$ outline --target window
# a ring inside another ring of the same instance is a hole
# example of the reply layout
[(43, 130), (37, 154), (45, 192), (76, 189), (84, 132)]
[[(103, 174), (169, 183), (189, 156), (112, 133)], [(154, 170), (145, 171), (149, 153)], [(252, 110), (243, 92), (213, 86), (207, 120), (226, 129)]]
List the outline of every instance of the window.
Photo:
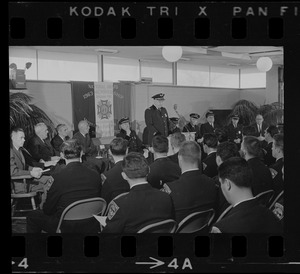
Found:
[(178, 62), (177, 65), (177, 85), (188, 86), (199, 86), (208, 87), (209, 85), (209, 67), (207, 66), (202, 66), (191, 64), (187, 64), (182, 62)]
[(141, 61), (141, 77), (148, 77), (152, 78), (152, 82), (155, 83), (163, 83), (172, 84), (172, 64), (167, 62), (163, 62), (157, 61), (159, 62), (153, 61), (154, 62), (148, 61)]
[(210, 85), (211, 87), (230, 88), (239, 88), (239, 69), (220, 67), (210, 67)]
[(241, 78), (240, 88), (266, 88), (266, 72), (261, 72), (255, 67), (253, 68), (247, 68), (241, 69), (241, 75), (240, 80)]

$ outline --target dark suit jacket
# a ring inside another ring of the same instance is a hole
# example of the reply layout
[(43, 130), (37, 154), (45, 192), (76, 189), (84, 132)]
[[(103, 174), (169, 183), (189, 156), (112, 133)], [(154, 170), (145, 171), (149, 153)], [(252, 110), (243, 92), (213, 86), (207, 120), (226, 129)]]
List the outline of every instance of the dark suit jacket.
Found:
[(225, 127), (225, 131), (227, 135), (229, 141), (234, 142), (235, 139), (240, 138), (242, 142), (242, 130), (243, 126), (239, 124), (238, 124), (236, 128), (234, 127), (232, 123), (230, 124)]
[(30, 175), (30, 170), (32, 170), (32, 167), (26, 165), (24, 156), (23, 155), (22, 151), (17, 151), (17, 150), (13, 145), (10, 149), (10, 172), (11, 176), (17, 176), (26, 175)]
[(155, 160), (150, 166), (150, 172), (148, 176), (147, 180), (152, 187), (159, 189), (161, 189), (164, 183), (171, 182), (179, 178), (181, 173), (180, 167), (167, 157), (163, 157), (165, 158), (160, 158)]
[(55, 135), (51, 141), (51, 143), (53, 147), (55, 150), (56, 155), (59, 156), (60, 154), (60, 147), (64, 141), (58, 134), (56, 135)]
[(28, 141), (27, 145), (27, 149), (31, 154), (33, 158), (37, 161), (38, 161), (41, 159), (43, 159), (45, 161), (50, 161), (52, 156), (55, 156), (55, 151), (50, 142), (47, 138), (43, 142), (37, 135), (33, 135)]
[(258, 126), (256, 123), (251, 124), (250, 126), (254, 127), (255, 131), (254, 135), (255, 137), (259, 137), (260, 135), (264, 136), (264, 133), (267, 128), (268, 128), (268, 123), (267, 125), (264, 121), (262, 124), (262, 128), (260, 132), (259, 133)]
[(131, 130), (130, 136), (127, 135), (125, 130), (121, 129), (120, 131), (121, 132), (117, 134), (116, 137), (122, 137), (122, 138), (127, 140), (128, 142), (128, 152), (138, 152), (143, 153), (143, 150), (144, 146), (134, 130)]
[(111, 169), (104, 173), (104, 175), (106, 178), (102, 186), (101, 197), (104, 198), (107, 203), (107, 204), (114, 198), (118, 195), (125, 192), (129, 192), (130, 188), (130, 187), (127, 181), (123, 179), (122, 174), (121, 176), (122, 168), (122, 162), (124, 161), (118, 161)]
[(234, 207), (227, 213), (225, 217), (218, 222), (214, 224), (221, 232), (226, 233), (282, 233), (283, 229), (279, 221), (275, 216), (269, 209), (264, 206), (259, 204), (259, 202), (254, 199), (252, 200), (244, 201)]
[(203, 174), (204, 174), (211, 178), (216, 177), (214, 176), (218, 175), (216, 160), (216, 152), (212, 152), (204, 159), (202, 163), (203, 165)]
[(253, 177), (252, 192), (254, 196), (264, 191), (272, 189), (272, 176), (270, 171), (268, 167), (264, 165), (264, 164), (261, 159), (260, 159), (256, 157), (251, 159), (247, 161), (253, 172)]
[(168, 193), (172, 198), (175, 208), (176, 220), (178, 223), (187, 216), (193, 212), (207, 210), (215, 207), (217, 191), (214, 181), (210, 178), (205, 175), (201, 174), (200, 170), (195, 170), (191, 171), (188, 171), (182, 174), (179, 179), (169, 183), (166, 183), (163, 190)]
[(133, 186), (128, 194), (117, 199), (114, 203), (114, 205), (108, 213), (107, 224), (101, 233), (137, 233), (140, 229), (149, 224), (150, 224), (168, 219), (175, 219), (173, 201), (169, 195), (151, 187), (148, 183), (144, 184)]
[(162, 107), (160, 112), (153, 104), (152, 106), (146, 109), (145, 112), (145, 122), (147, 127), (148, 135), (147, 141), (150, 146), (152, 145), (152, 140), (155, 133), (159, 133), (162, 135), (167, 137), (169, 133), (170, 127), (169, 123), (169, 119), (167, 111), (164, 107)]
[(274, 164), (269, 167), (273, 169), (278, 172), (277, 173), (273, 179), (272, 189), (274, 190), (274, 199), (283, 189), (284, 191), (284, 187), (283, 185), (284, 183), (282, 177), (282, 168), (284, 164), (284, 158), (279, 158)]
[(179, 165), (178, 158), (178, 152), (174, 154), (167, 157), (170, 159), (175, 163), (178, 165)]
[(185, 125), (182, 131), (183, 132), (196, 132), (195, 137), (195, 141), (196, 141), (202, 137), (200, 129), (202, 127), (199, 124), (194, 126), (190, 123), (187, 123), (189, 124)]
[(214, 133), (215, 129), (219, 127), (218, 126), (214, 121), (214, 127), (213, 127), (207, 122), (203, 124), (201, 124), (200, 129), (200, 133), (202, 138), (204, 134), (207, 133)]
[(86, 134), (85, 137), (79, 132), (78, 132), (74, 134), (73, 139), (79, 140), (78, 141), (81, 145), (83, 149), (83, 153), (84, 151), (85, 156), (96, 156), (97, 154), (97, 148), (90, 137), (89, 134)]
[(276, 160), (277, 159), (272, 156), (272, 146), (273, 142), (270, 142), (265, 148), (264, 163), (268, 166), (270, 166), (274, 164)]

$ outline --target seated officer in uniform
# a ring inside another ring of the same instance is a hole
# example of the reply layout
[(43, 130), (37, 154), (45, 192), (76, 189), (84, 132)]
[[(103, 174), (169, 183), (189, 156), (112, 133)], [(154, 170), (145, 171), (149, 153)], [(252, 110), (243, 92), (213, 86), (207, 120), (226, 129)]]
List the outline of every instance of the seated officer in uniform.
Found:
[(172, 149), (174, 154), (168, 156), (169, 160), (170, 159), (177, 164), (178, 164), (178, 152), (182, 143), (185, 141), (185, 135), (180, 132), (177, 132), (170, 135), (170, 143), (171, 149)]
[(216, 134), (212, 133), (205, 133), (203, 137), (203, 149), (204, 151), (207, 155), (205, 159), (204, 159), (202, 163), (203, 167), (203, 174), (206, 174), (207, 176), (212, 178), (217, 175), (216, 153), (216, 151), (218, 143), (218, 138)]
[(178, 153), (179, 165), (182, 173), (179, 179), (169, 183), (165, 183), (162, 190), (169, 194), (171, 196), (174, 203), (177, 224), (188, 215), (197, 211), (203, 211), (215, 207), (217, 190), (213, 180), (200, 172), (198, 166), (198, 162), (201, 157), (201, 147), (194, 141), (184, 141)]
[(169, 118), (170, 120), (170, 134), (172, 134), (176, 132), (181, 132), (179, 125), (179, 118), (177, 117), (173, 117)]
[(123, 172), (122, 173), (123, 178), (129, 182), (130, 190), (128, 194), (119, 198), (115, 201), (113, 201), (107, 216), (106, 225), (101, 233), (136, 233), (145, 226), (150, 224), (168, 219), (174, 219), (174, 206), (171, 197), (167, 194), (154, 188), (149, 185), (146, 178), (149, 172), (149, 166), (144, 156), (139, 153), (133, 152), (125, 155), (122, 165)]
[(214, 224), (211, 230), (212, 233), (282, 233), (283, 229), (279, 221), (269, 209), (258, 202), (252, 193), (251, 187), (252, 179), (254, 175), (246, 160), (239, 157), (234, 157), (225, 161), (219, 166), (218, 171), (219, 178), (222, 190), (224, 195), (227, 200), (233, 207), (221, 220)]
[(202, 138), (202, 136), (200, 132), (200, 128), (199, 121), (200, 115), (195, 113), (191, 113), (190, 116), (190, 122), (184, 126), (183, 131), (184, 132), (195, 132), (195, 142), (196, 140), (199, 144), (201, 141), (200, 139)]
[(179, 178), (181, 173), (179, 165), (173, 162), (167, 155), (169, 147), (168, 142), (168, 138), (161, 135), (157, 135), (152, 140), (152, 145), (151, 149), (154, 155), (154, 162), (150, 166), (150, 171), (148, 175), (147, 180), (152, 187), (159, 189), (161, 189), (164, 183), (173, 181)]
[(201, 124), (200, 130), (200, 134), (202, 138), (205, 133), (214, 133), (214, 132), (217, 127), (217, 125), (215, 123), (214, 113), (212, 111), (208, 111), (205, 116), (206, 116), (207, 123)]

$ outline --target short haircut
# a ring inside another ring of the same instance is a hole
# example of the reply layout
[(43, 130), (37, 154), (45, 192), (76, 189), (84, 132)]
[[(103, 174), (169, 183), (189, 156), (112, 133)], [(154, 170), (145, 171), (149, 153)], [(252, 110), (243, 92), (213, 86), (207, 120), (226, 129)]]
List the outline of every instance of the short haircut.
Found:
[(84, 123), (85, 124), (89, 125), (87, 121), (85, 120), (81, 120), (80, 122), (79, 120), (78, 127), (79, 129), (83, 127)]
[(66, 124), (58, 124), (56, 128), (57, 133), (58, 132), (64, 127), (66, 127)]
[(252, 126), (244, 126), (242, 129), (242, 135), (245, 136), (254, 136), (256, 132), (254, 127)]
[(248, 153), (250, 155), (256, 157), (260, 157), (262, 152), (262, 148), (261, 143), (256, 137), (252, 136), (245, 136), (243, 139), (243, 144), (244, 148)]
[(207, 145), (210, 148), (216, 148), (218, 144), (218, 138), (216, 134), (212, 133), (205, 133), (203, 136), (204, 140), (203, 138), (203, 143)]
[(279, 132), (277, 126), (274, 125), (270, 125), (266, 130), (267, 134), (268, 132), (273, 139), (273, 136)]
[(20, 127), (15, 127), (11, 129), (11, 137), (13, 133), (23, 132), (24, 134), (24, 129)]
[(217, 134), (218, 142), (220, 143), (224, 142), (228, 140), (228, 137), (226, 131), (223, 129), (216, 129), (215, 132), (216, 136)]
[(200, 146), (197, 142), (193, 141), (187, 141), (183, 142), (178, 153), (178, 155), (182, 157), (183, 161), (187, 163), (194, 164), (198, 163), (201, 158), (201, 150)]
[(34, 130), (37, 135), (42, 129), (46, 127), (47, 129), (47, 125), (45, 123), (41, 122), (39, 123), (34, 126)]
[(144, 178), (146, 178), (149, 173), (150, 169), (147, 161), (143, 155), (139, 153), (135, 152), (130, 152), (125, 156), (123, 161), (122, 164), (122, 169), (125, 174), (131, 179)]
[(218, 175), (221, 180), (228, 179), (234, 183), (237, 187), (244, 187), (249, 188), (252, 186), (253, 174), (251, 167), (249, 165), (246, 160), (240, 157), (233, 157), (229, 159), (228, 159), (221, 164), (218, 168)]
[(170, 135), (170, 141), (171, 145), (177, 148), (179, 148), (181, 145), (186, 139), (184, 134), (180, 132), (176, 132)]
[(220, 143), (217, 147), (216, 155), (220, 157), (222, 161), (223, 162), (228, 159), (234, 157), (239, 157), (239, 151), (238, 147), (235, 143), (227, 141), (225, 142)]
[(278, 147), (283, 153), (284, 151), (284, 135), (282, 134), (275, 134), (273, 137), (274, 141), (274, 145), (277, 149)]
[(152, 146), (154, 151), (158, 153), (167, 153), (169, 148), (168, 138), (162, 135), (156, 135), (158, 136), (154, 136), (152, 140)]
[(63, 142), (60, 147), (60, 151), (63, 153), (65, 158), (68, 159), (73, 159), (80, 158), (80, 153), (81, 155), (82, 148), (78, 141), (79, 140), (74, 139), (70, 139), (70, 140)]
[(125, 139), (121, 137), (117, 137), (112, 140), (110, 144), (110, 150), (113, 155), (118, 156), (122, 156), (126, 155), (127, 145), (128, 147), (128, 141)]

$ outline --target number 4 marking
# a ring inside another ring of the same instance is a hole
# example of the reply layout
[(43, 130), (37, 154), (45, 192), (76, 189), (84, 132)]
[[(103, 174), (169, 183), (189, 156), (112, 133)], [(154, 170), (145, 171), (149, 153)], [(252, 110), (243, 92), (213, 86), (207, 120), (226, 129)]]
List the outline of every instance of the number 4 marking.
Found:
[[(188, 267), (189, 268), (192, 270), (192, 266), (190, 261), (189, 258), (185, 258), (184, 262), (182, 266), (182, 270)], [(173, 268), (176, 270), (179, 267), (177, 262), (177, 258), (174, 258), (168, 265), (168, 267)]]
[(176, 269), (178, 268), (177, 259), (177, 258), (174, 258), (168, 265), (168, 267), (174, 267), (172, 268)]
[(28, 268), (27, 259), (27, 258), (24, 258), (18, 265), (18, 267), (24, 267), (22, 268), (26, 269)]

